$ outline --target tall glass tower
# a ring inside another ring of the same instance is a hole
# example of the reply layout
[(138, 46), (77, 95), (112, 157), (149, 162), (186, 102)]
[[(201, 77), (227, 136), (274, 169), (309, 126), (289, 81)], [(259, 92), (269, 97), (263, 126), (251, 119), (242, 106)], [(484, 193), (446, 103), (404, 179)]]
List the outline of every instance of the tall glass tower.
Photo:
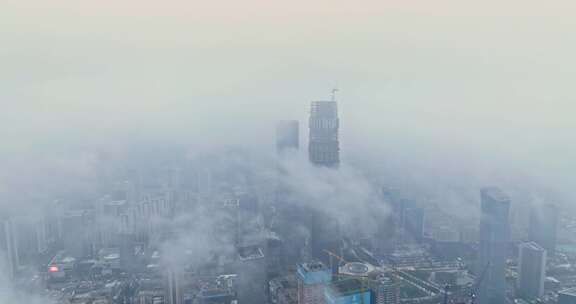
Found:
[(505, 293), (506, 289), (505, 274), (506, 261), (510, 236), (509, 216), (510, 202), (510, 198), (498, 188), (494, 187), (481, 188), (481, 211), (480, 234), (480, 243), (478, 263), (478, 273), (484, 273), (483, 280), (480, 285), (478, 294), (479, 304), (506, 304), (506, 297)]

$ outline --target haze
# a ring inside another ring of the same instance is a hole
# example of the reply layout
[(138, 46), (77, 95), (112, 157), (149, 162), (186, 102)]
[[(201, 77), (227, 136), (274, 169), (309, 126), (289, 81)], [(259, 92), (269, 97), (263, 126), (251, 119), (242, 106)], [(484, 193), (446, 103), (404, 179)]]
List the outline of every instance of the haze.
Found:
[(270, 145), (273, 121), (284, 118), (306, 119), (304, 109), (310, 100), (327, 98), (331, 87), (338, 87), (342, 110), (344, 155), (354, 152), (353, 144), (377, 147), (395, 154), (435, 153), (413, 157), (467, 158), (470, 153), (511, 162), (525, 161), (523, 169), (537, 168), (535, 175), (546, 177), (549, 184), (565, 183), (574, 167), (573, 85), (576, 44), (573, 37), (575, 5), (570, 1), (483, 1), (479, 3), (455, 1), (313, 1), (213, 1), (207, 2), (193, 1), (4, 1), (0, 10), (2, 46), (0, 53), (0, 96), (4, 159), (25, 152), (43, 153), (48, 149), (82, 145), (102, 145), (142, 137), (184, 143)]
[[(448, 221), (459, 234), (470, 226), (488, 235), (478, 202), (486, 197), (501, 197), (492, 187), (478, 195), (479, 189), (490, 184), (500, 187), (511, 197), (512, 238), (501, 240), (514, 245), (533, 233), (527, 211), (553, 203), (574, 211), (573, 173), (576, 169), (576, 133), (574, 80), (576, 76), (576, 2), (567, 0), (539, 1), (424, 1), (414, 0), (348, 1), (336, 0), (136, 1), (0, 0), (0, 220), (15, 215), (2, 229), (6, 229), (23, 214), (29, 215), (61, 199), (75, 204), (97, 215), (97, 204), (115, 204), (108, 196), (122, 183), (127, 207), (139, 206), (140, 199), (129, 198), (129, 183), (143, 193), (160, 185), (182, 195), (173, 203), (184, 212), (160, 216), (150, 221), (159, 230), (141, 247), (149, 261), (161, 251), (161, 263), (176, 269), (186, 262), (199, 269), (212, 261), (215, 251), (225, 256), (241, 256), (237, 233), (261, 241), (273, 233), (284, 231), (286, 254), (299, 263), (309, 258), (309, 246), (357, 250), (367, 235), (382, 239), (381, 231), (391, 228), (402, 245), (422, 245), (423, 234), (433, 239)], [(329, 100), (335, 87), (339, 122), (341, 160), (333, 162), (338, 170), (312, 167), (307, 155), (310, 101)], [(19, 262), (8, 256), (12, 277), (0, 274), (0, 304), (17, 302), (31, 296), (7, 285), (16, 275), (34, 277), (35, 266), (50, 281), (46, 261)], [(246, 210), (247, 227), (227, 229), (231, 215), (205, 202), (220, 202), (239, 193), (241, 186), (262, 210)], [(276, 122), (289, 119), (300, 121), (300, 152), (283, 159), (274, 152)], [(419, 238), (405, 240), (404, 208), (397, 215), (384, 193), (388, 186), (403, 194), (402, 202), (423, 225), (423, 211), (432, 219)], [(194, 181), (199, 189), (191, 190), (161, 174), (159, 168), (173, 170)], [(294, 205), (299, 222), (277, 210), (278, 196)], [(121, 220), (106, 215), (94, 221), (100, 230), (114, 227)], [(560, 243), (572, 245), (570, 218), (565, 215)], [(57, 242), (67, 237), (59, 231), (50, 254), (69, 249)], [(399, 215), (398, 227), (382, 227), (384, 220)], [(44, 288), (27, 302), (45, 303)], [(391, 249), (379, 243), (373, 249), (384, 256)], [(460, 240), (473, 253), (477, 240)], [(147, 190), (142, 175), (157, 178)], [(95, 254), (78, 253), (78, 258), (94, 258)], [(121, 271), (139, 273), (132, 264)], [(568, 263), (557, 256), (554, 265)], [(286, 253), (298, 245), (302, 252)], [(280, 214), (276, 222), (270, 219), (273, 212)], [(212, 178), (224, 184), (212, 187)], [(207, 204), (191, 206), (188, 200)], [(509, 229), (503, 220), (501, 232)], [(192, 200), (187, 191), (196, 191)]]

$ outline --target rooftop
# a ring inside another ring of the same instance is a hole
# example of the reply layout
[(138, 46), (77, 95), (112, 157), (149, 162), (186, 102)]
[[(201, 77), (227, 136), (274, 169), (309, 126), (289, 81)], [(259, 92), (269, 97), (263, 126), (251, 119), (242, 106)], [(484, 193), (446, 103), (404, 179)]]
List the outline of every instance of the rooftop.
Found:
[(302, 269), (308, 272), (322, 271), (326, 270), (326, 266), (320, 262), (311, 262), (309, 263), (305, 263), (301, 264)]
[(496, 187), (486, 187), (481, 189), (481, 191), (482, 195), (491, 199), (498, 202), (509, 202), (510, 200), (509, 196), (504, 193), (500, 188)]
[(564, 290), (560, 291), (559, 294), (561, 294), (571, 296), (576, 296), (576, 287), (572, 288), (571, 288)]
[(238, 255), (241, 261), (259, 259), (264, 257), (263, 251), (262, 250), (259, 246), (253, 245), (254, 246), (249, 246), (239, 247), (238, 250)]
[(339, 272), (344, 275), (357, 276), (368, 276), (371, 272), (375, 270), (375, 267), (371, 265), (365, 263), (355, 262), (350, 262), (352, 263), (348, 263), (343, 266), (339, 268)]
[(366, 291), (366, 289), (363, 284), (361, 280), (355, 279), (349, 279), (345, 280), (336, 281), (330, 285), (329, 291), (336, 296), (345, 296), (360, 293)]
[(544, 251), (545, 249), (541, 247), (541, 246), (534, 242), (527, 242), (520, 244), (521, 249), (522, 248), (527, 248), (533, 250), (540, 251)]

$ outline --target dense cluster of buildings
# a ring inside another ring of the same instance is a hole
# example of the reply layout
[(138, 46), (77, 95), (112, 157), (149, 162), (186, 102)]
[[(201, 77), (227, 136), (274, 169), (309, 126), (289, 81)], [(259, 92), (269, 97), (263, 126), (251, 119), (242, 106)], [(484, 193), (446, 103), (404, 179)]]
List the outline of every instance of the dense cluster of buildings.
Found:
[[(278, 122), (276, 130), (276, 146), (279, 160), (276, 166), (277, 181), (272, 187), (260, 184), (247, 164), (233, 161), (215, 168), (206, 165), (207, 159), (166, 167), (126, 169), (114, 179), (106, 181), (105, 193), (95, 201), (81, 203), (60, 201), (26, 215), (0, 218), (0, 252), (4, 271), (16, 288), (37, 294), (55, 303), (114, 304), (398, 304), (457, 303), (502, 304), (513, 303), (576, 303), (576, 250), (558, 250), (557, 242), (563, 219), (555, 205), (544, 205), (531, 208), (526, 234), (515, 235), (516, 224), (511, 222), (512, 200), (496, 186), (480, 189), (480, 206), (477, 221), (460, 221), (394, 187), (383, 186), (379, 204), (391, 211), (379, 218), (372, 234), (359, 236), (333, 215), (293, 197), (291, 188), (282, 177), (288, 173), (285, 161), (300, 152), (300, 122), (292, 120)], [(310, 106), (308, 156), (311, 165), (338, 172), (340, 163), (339, 121), (337, 102), (333, 97), (330, 101), (314, 101)], [(563, 244), (576, 243), (576, 239), (564, 238)], [(233, 157), (242, 152), (229, 151)]]

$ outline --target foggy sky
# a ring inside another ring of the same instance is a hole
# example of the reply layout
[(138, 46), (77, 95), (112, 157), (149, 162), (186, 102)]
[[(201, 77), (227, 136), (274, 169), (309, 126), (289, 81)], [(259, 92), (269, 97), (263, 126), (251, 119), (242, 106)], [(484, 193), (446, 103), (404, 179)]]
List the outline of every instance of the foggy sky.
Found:
[(139, 1), (131, 0), (84, 2), (60, 0), (46, 1), (3, 0), (0, 4), (0, 106), (1, 164), (7, 168), (2, 175), (13, 176), (43, 167), (32, 162), (71, 154), (74, 161), (84, 159), (83, 152), (98, 149), (119, 149), (131, 142), (146, 141), (183, 144), (198, 147), (239, 144), (258, 149), (273, 150), (273, 125), (277, 119), (299, 119), (305, 132), (309, 101), (328, 98), (331, 87), (339, 87), (343, 158), (351, 161), (378, 160), (382, 169), (394, 168), (409, 175), (442, 176), (447, 183), (461, 175), (492, 177), (522, 176), (521, 180), (529, 180), (562, 196), (571, 196), (575, 130), (573, 86), (576, 44), (573, 35), (576, 5), (571, 1), (490, 1), (474, 2), (450, 1), (253, 1)]

